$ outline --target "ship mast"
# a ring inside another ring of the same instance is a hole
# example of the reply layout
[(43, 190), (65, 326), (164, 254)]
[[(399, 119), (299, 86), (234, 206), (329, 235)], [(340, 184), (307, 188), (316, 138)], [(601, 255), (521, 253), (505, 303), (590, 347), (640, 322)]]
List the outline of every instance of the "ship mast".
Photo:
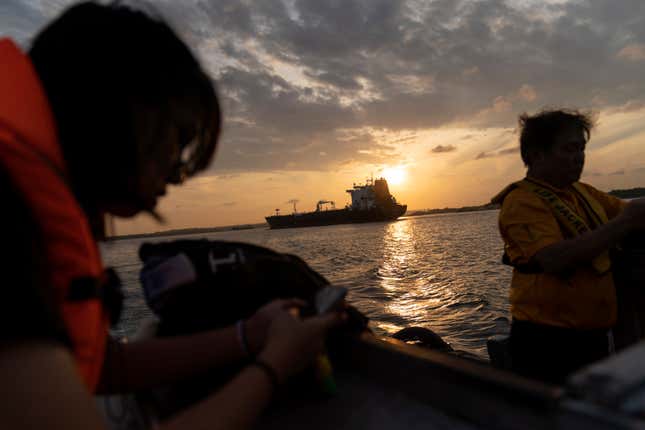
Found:
[(293, 204), (293, 213), (296, 214), (297, 212), (296, 204), (300, 201), (297, 199), (292, 199), (287, 202)]

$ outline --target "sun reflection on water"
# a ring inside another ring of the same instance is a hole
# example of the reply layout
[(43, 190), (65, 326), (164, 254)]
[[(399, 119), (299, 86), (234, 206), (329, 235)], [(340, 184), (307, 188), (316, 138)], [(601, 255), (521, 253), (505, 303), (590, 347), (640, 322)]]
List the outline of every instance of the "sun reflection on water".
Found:
[(393, 315), (398, 316), (407, 321), (420, 322), (424, 320), (427, 309), (427, 304), (423, 299), (427, 285), (425, 279), (419, 277), (418, 265), (420, 257), (417, 252), (417, 244), (415, 237), (413, 224), (406, 222), (393, 222), (388, 225), (383, 238), (383, 249), (382, 262), (378, 270), (379, 284), (393, 299), (386, 305), (386, 310)]

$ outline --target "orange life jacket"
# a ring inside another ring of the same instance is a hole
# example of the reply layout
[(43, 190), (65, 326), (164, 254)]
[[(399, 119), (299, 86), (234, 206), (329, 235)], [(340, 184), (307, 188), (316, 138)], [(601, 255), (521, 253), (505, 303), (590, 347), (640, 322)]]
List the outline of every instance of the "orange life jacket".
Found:
[(67, 182), (67, 173), (61, 149), (59, 145), (53, 116), (40, 81), (28, 57), (21, 52), (10, 39), (0, 40), (0, 93), (2, 97), (0, 104), (0, 167), (6, 169), (39, 224), (43, 239), (49, 271), (49, 283), (55, 290), (55, 298), (72, 344), (80, 373), (90, 390), (94, 392), (99, 380), (104, 359), (109, 324), (108, 317), (97, 294), (81, 297), (70, 297), (73, 284), (93, 282), (97, 285), (103, 274), (103, 270), (97, 245), (92, 236), (87, 218), (73, 194)]

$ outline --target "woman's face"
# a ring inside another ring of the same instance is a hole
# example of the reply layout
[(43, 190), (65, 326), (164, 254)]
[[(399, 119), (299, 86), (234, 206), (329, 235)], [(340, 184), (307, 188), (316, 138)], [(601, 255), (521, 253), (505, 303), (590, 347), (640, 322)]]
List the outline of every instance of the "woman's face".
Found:
[(181, 140), (183, 136), (182, 129), (176, 122), (164, 120), (162, 115), (149, 110), (142, 110), (135, 117), (135, 132), (138, 150), (138, 161), (137, 172), (129, 181), (129, 189), (126, 197), (117, 202), (111, 202), (110, 207), (106, 208), (108, 212), (118, 216), (131, 217), (143, 211), (153, 211), (157, 205), (159, 198), (165, 195), (167, 184), (173, 182), (171, 178), (177, 177), (177, 170), (181, 163)]
[(155, 208), (159, 198), (165, 195), (168, 182), (168, 178), (172, 176), (174, 170), (180, 161), (180, 146), (176, 131), (171, 129), (162, 138), (158, 143), (158, 151), (148, 157), (142, 159), (140, 165), (140, 172), (137, 189), (137, 193), (143, 206), (142, 210), (151, 210)]

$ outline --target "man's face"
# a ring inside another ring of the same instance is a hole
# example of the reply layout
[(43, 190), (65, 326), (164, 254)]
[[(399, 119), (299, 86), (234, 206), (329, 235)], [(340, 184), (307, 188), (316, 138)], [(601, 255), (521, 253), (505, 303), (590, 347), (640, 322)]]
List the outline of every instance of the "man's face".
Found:
[(570, 127), (564, 129), (555, 136), (553, 148), (542, 156), (543, 169), (546, 169), (551, 177), (564, 186), (571, 184), (579, 180), (584, 168), (586, 140), (585, 135), (581, 129), (577, 127)]

